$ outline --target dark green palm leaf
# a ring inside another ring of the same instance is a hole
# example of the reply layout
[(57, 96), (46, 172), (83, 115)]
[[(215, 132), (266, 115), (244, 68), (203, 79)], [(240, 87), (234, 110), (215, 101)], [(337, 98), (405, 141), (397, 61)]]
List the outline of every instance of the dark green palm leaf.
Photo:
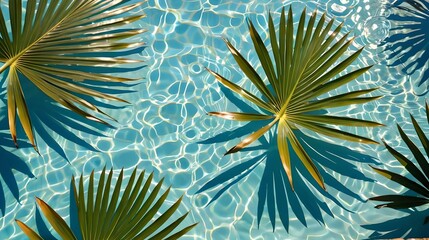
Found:
[(289, 180), (292, 186), (292, 173), (288, 145), (292, 147), (313, 177), (323, 189), (323, 180), (316, 166), (303, 149), (293, 132), (295, 128), (306, 128), (321, 134), (336, 138), (367, 143), (378, 143), (370, 139), (345, 132), (328, 126), (330, 125), (364, 127), (374, 127), (382, 125), (371, 121), (336, 116), (322, 115), (313, 115), (316, 110), (360, 104), (377, 99), (379, 97), (359, 97), (376, 89), (362, 90), (335, 95), (324, 99), (318, 99), (321, 95), (349, 83), (366, 72), (370, 67), (355, 70), (340, 77), (335, 77), (339, 74), (357, 59), (362, 49), (355, 52), (348, 57), (343, 57), (354, 39), (347, 40), (348, 33), (335, 42), (342, 28), (342, 23), (332, 31), (333, 19), (326, 23), (324, 14), (318, 21), (315, 11), (306, 22), (306, 9), (302, 12), (298, 25), (294, 30), (292, 7), (287, 12), (283, 9), (280, 18), (280, 22), (277, 33), (271, 13), (268, 18), (269, 41), (272, 49), (271, 55), (252, 22), (248, 21), (251, 40), (266, 76), (261, 76), (230, 42), (226, 40), (227, 46), (243, 73), (258, 90), (261, 96), (256, 95), (233, 83), (214, 71), (207, 70), (221, 83), (236, 93), (270, 113), (270, 114), (211, 112), (210, 115), (232, 120), (245, 121), (253, 121), (273, 118), (271, 123), (253, 133), (229, 150), (227, 154), (239, 151), (259, 138), (277, 124), (279, 153)]
[[(429, 152), (428, 141), (421, 128), (413, 116), (411, 116), (412, 123), (422, 145), (426, 152), (426, 158), (424, 154), (419, 148), (410, 138), (398, 124), (398, 130), (402, 139), (406, 144), (410, 150), (417, 164), (384, 142), (387, 149), (395, 158), (418, 182), (390, 171), (372, 167), (376, 172), (393, 181), (418, 194), (418, 196), (396, 195), (384, 195), (370, 198), (369, 200), (378, 201), (383, 201), (388, 203), (377, 205), (376, 208), (381, 208), (385, 207), (397, 209), (408, 208), (429, 204), (429, 176), (427, 166), (428, 166), (427, 153)], [(426, 114), (429, 110), (427, 104), (426, 105)], [(429, 115), (425, 115), (429, 118)]]
[(381, 204), (376, 206), (376, 208), (380, 208), (387, 207), (398, 209), (415, 207), (423, 205), (429, 203), (429, 199), (427, 198), (417, 197), (413, 196), (391, 195), (383, 195), (385, 196), (380, 196), (371, 198), (371, 200), (375, 201), (379, 201), (388, 202), (390, 203)]
[[(8, 70), (6, 79), (7, 85), (9, 127), (13, 139), (16, 145), (16, 118), (18, 117), (25, 132), (32, 145), (37, 150), (32, 127), (21, 83), (24, 77), (30, 80), (33, 84), (56, 102), (88, 119), (108, 125), (100, 116), (110, 117), (93, 104), (79, 97), (83, 95), (109, 100), (127, 102), (122, 99), (98, 92), (79, 83), (84, 80), (111, 82), (128, 82), (136, 79), (125, 78), (92, 72), (80, 71), (70, 67), (84, 66), (99, 68), (104, 68), (124, 64), (140, 62), (135, 60), (118, 57), (103, 57), (103, 53), (110, 51), (123, 51), (140, 47), (144, 43), (127, 42), (121, 41), (144, 32), (140, 29), (134, 30), (116, 29), (140, 19), (145, 15), (136, 15), (126, 16), (122, 15), (140, 6), (143, 2), (132, 4), (123, 4), (127, 1), (103, 0), (96, 0), (78, 1), (70, 0), (54, 1), (42, 0), (27, 1), (26, 7), (22, 5), (22, 0), (9, 0), (10, 34), (8, 31), (7, 20), (0, 10), (0, 61), (4, 63), (0, 68), (0, 74)], [(83, 55), (91, 52), (91, 56)]]
[(429, 198), (429, 190), (425, 188), (416, 182), (400, 175), (396, 173), (386, 170), (373, 167), (372, 167), (374, 171), (383, 176), (417, 193), (424, 196)]
[[(81, 233), (83, 239), (146, 239), (150, 237), (154, 239), (163, 239), (165, 238), (176, 239), (185, 234), (194, 227), (196, 223), (183, 228), (178, 231), (173, 232), (183, 221), (189, 212), (183, 215), (169, 224), (164, 224), (171, 219), (181, 203), (182, 197), (177, 200), (163, 213), (158, 217), (154, 217), (167, 199), (170, 188), (167, 189), (161, 196), (157, 198), (162, 186), (163, 180), (158, 183), (151, 192), (149, 188), (152, 182), (153, 174), (150, 174), (148, 178), (144, 181), (144, 171), (137, 176), (137, 167), (133, 172), (122, 194), (120, 192), (124, 175), (122, 170), (116, 183), (112, 194), (110, 194), (110, 190), (112, 182), (113, 171), (110, 171), (106, 178), (106, 172), (104, 168), (96, 188), (94, 181), (94, 172), (91, 173), (89, 180), (87, 195), (84, 194), (85, 190), (82, 175), (77, 188), (74, 178), (72, 178), (72, 183), (78, 215)], [(66, 223), (50, 206), (40, 199), (37, 198), (37, 203), (42, 212), (58, 234), (64, 239), (76, 239), (71, 229)], [(30, 239), (42, 239), (36, 232), (20, 221), (16, 220), (19, 226)]]

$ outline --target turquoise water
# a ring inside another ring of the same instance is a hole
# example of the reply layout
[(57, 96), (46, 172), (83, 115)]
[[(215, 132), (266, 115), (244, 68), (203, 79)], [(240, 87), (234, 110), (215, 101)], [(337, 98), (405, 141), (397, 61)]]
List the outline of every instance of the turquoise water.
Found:
[[(386, 55), (378, 45), (388, 34), (387, 13), (380, 1), (370, 0), (271, 1), (195, 0), (182, 1), (172, 0), (149, 0), (140, 10), (148, 16), (133, 26), (147, 29), (146, 33), (139, 36), (148, 46), (134, 57), (145, 60), (146, 68), (122, 75), (130, 77), (141, 76), (144, 80), (132, 88), (136, 92), (119, 95), (133, 104), (120, 109), (110, 109), (106, 112), (118, 120), (117, 128), (103, 131), (104, 136), (95, 135), (87, 130), (64, 129), (51, 135), (53, 139), (48, 141), (39, 136), (38, 141), (41, 157), (29, 146), (14, 150), (10, 141), (4, 140), (1, 161), (8, 167), (1, 171), (2, 178), (15, 178), (17, 186), (7, 186), (8, 180), (1, 183), (5, 198), (5, 213), (0, 219), (0, 239), (22, 239), (23, 235), (13, 220), (19, 219), (33, 226), (35, 213), (35, 196), (43, 199), (69, 221), (69, 192), (71, 175), (89, 174), (93, 168), (98, 174), (104, 166), (123, 169), (129, 174), (135, 166), (154, 172), (156, 181), (165, 176), (165, 187), (172, 185), (171, 200), (186, 195), (177, 215), (192, 210), (184, 224), (199, 222), (198, 226), (182, 239), (361, 239), (369, 237), (375, 231), (363, 226), (380, 223), (399, 218), (399, 225), (414, 224), (407, 219), (408, 213), (386, 209), (374, 210), (374, 203), (364, 201), (370, 197), (404, 190), (376, 175), (365, 161), (346, 160), (366, 177), (351, 176), (343, 169), (341, 174), (335, 172), (335, 167), (324, 169), (339, 182), (329, 185), (327, 193), (321, 193), (313, 187), (294, 206), (285, 203), (289, 215), (288, 232), (284, 227), (278, 215), (274, 218), (275, 226), (274, 232), (268, 213), (271, 207), (264, 206), (259, 228), (257, 218), (259, 184), (268, 161), (262, 161), (245, 177), (230, 187), (217, 199), (208, 206), (209, 201), (229, 182), (201, 193), (194, 194), (207, 182), (228, 169), (264, 153), (262, 150), (239, 153), (223, 157), (224, 153), (238, 141), (200, 143), (227, 131), (232, 131), (243, 125), (238, 123), (207, 116), (206, 112), (238, 109), (225, 96), (218, 83), (203, 67), (207, 66), (238, 83), (247, 84), (221, 38), (226, 36), (255, 65), (259, 64), (252, 48), (245, 19), (250, 18), (261, 32), (265, 29), (267, 12), (271, 11), (277, 20), (282, 7), (292, 4), (295, 14), (307, 7), (309, 12), (315, 9), (327, 12), (328, 17), (336, 17), (336, 22), (346, 21), (343, 32), (350, 31), (357, 38), (349, 52), (366, 44), (364, 52), (348, 71), (374, 63), (370, 72), (337, 92), (379, 87), (377, 94), (385, 95), (382, 99), (363, 105), (354, 105), (349, 109), (333, 109), (332, 113), (374, 120), (388, 125), (382, 128), (351, 130), (377, 140), (382, 139), (406, 153), (394, 123), (398, 123), (412, 134), (408, 113), (417, 117), (419, 122), (423, 122), (425, 98), (414, 96), (412, 80), (401, 73), (400, 68), (386, 67)], [(372, 157), (387, 168), (402, 171), (383, 147), (339, 142), (344, 146)], [(326, 203), (319, 214), (304, 198), (313, 194)], [(10, 158), (28, 166), (14, 166), (6, 161)], [(8, 137), (7, 125), (2, 124), (3, 139)], [(305, 218), (297, 214), (297, 206), (301, 206)], [(350, 194), (337, 189), (350, 189)], [(88, 150), (88, 144), (97, 150)], [(3, 124), (7, 115), (3, 114)], [(6, 7), (2, 0), (2, 9)]]

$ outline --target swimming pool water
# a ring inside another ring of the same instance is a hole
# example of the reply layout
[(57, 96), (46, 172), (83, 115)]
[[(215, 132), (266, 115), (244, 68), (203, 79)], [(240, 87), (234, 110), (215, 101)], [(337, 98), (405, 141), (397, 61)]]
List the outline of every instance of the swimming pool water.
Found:
[[(388, 35), (389, 24), (383, 2), (372, 0), (323, 0), (315, 1), (239, 0), (148, 0), (140, 10), (148, 16), (134, 25), (149, 30), (138, 37), (148, 46), (134, 57), (145, 60), (146, 68), (122, 74), (129, 77), (140, 76), (143, 80), (132, 88), (135, 92), (119, 95), (132, 103), (121, 109), (108, 109), (107, 113), (120, 121), (116, 129), (106, 129), (97, 135), (82, 126), (77, 130), (66, 127), (49, 135), (39, 133), (38, 140), (41, 157), (28, 145), (14, 150), (10, 139), (2, 141), (0, 194), (4, 194), (5, 212), (0, 219), (0, 239), (22, 239), (23, 235), (13, 220), (18, 218), (31, 226), (35, 223), (35, 196), (42, 198), (69, 221), (69, 195), (71, 175), (87, 175), (94, 169), (99, 173), (105, 165), (118, 170), (123, 167), (128, 174), (136, 166), (149, 172), (154, 171), (156, 181), (165, 176), (165, 187), (172, 185), (171, 199), (176, 199), (184, 194), (183, 204), (179, 209), (178, 215), (192, 210), (184, 224), (199, 223), (184, 239), (364, 239), (374, 233), (374, 229), (363, 226), (384, 223), (397, 218), (399, 226), (414, 226), (407, 213), (388, 209), (374, 210), (375, 203), (365, 202), (368, 197), (402, 191), (400, 187), (376, 175), (369, 166), (368, 161), (397, 171), (403, 171), (383, 147), (354, 144), (345, 141), (340, 144), (373, 158), (349, 160), (351, 170), (338, 170), (335, 163), (329, 163), (325, 169), (333, 178), (326, 194), (309, 187), (311, 192), (299, 191), (305, 196), (315, 196), (326, 203), (319, 213), (306, 199), (298, 200), (293, 207), (285, 202), (289, 217), (287, 232), (278, 215), (274, 218), (275, 232), (268, 213), (273, 209), (265, 204), (259, 226), (257, 218), (259, 184), (268, 161), (263, 160), (245, 177), (228, 188), (218, 199), (208, 204), (227, 183), (212, 189), (196, 194), (201, 187), (219, 174), (236, 165), (263, 154), (264, 150), (250, 151), (222, 156), (237, 141), (210, 140), (225, 132), (233, 131), (244, 124), (206, 116), (208, 111), (237, 110), (215, 79), (203, 67), (208, 67), (241, 84), (247, 84), (221, 38), (226, 36), (255, 65), (259, 64), (253, 51), (246, 23), (247, 18), (251, 19), (264, 38), (267, 24), (267, 11), (271, 12), (277, 20), (282, 7), (292, 5), (294, 12), (299, 14), (306, 6), (308, 14), (315, 9), (326, 13), (329, 18), (336, 17), (336, 23), (346, 22), (342, 32), (350, 31), (357, 39), (348, 52), (367, 46), (357, 61), (347, 71), (374, 63), (370, 72), (337, 91), (342, 92), (379, 86), (378, 94), (385, 95), (382, 99), (362, 105), (354, 105), (348, 109), (332, 109), (332, 113), (372, 120), (387, 124), (381, 128), (350, 130), (377, 140), (383, 139), (402, 152), (407, 151), (400, 139), (394, 123), (398, 123), (407, 130), (411, 130), (408, 113), (412, 114), (423, 123), (425, 97), (415, 97), (410, 77), (402, 73), (400, 68), (386, 66), (386, 55), (378, 44)], [(2, 139), (8, 139), (5, 101), (2, 102)], [(46, 101), (34, 103), (42, 114)], [(2, 9), (7, 9), (7, 2), (1, 1)], [(42, 120), (40, 126), (51, 132)], [(378, 231), (388, 230), (378, 225)], [(305, 216), (298, 215), (300, 207)], [(360, 171), (363, 175), (354, 174)]]

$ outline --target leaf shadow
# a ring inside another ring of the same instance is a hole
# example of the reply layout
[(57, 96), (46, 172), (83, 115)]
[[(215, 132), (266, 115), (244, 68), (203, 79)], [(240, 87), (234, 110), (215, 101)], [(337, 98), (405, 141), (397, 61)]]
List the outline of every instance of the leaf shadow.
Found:
[[(100, 132), (108, 128), (100, 123), (96, 123), (82, 117), (68, 110), (63, 107), (53, 103), (51, 99), (34, 86), (28, 81), (22, 81), (23, 92), (31, 92), (30, 96), (26, 96), (27, 104), (34, 131), (39, 136), (36, 136), (36, 141), (46, 144), (49, 148), (53, 150), (63, 158), (69, 161), (66, 153), (60, 143), (59, 139), (64, 139), (72, 142), (77, 145), (93, 151), (97, 151), (96, 149), (83, 139), (76, 134), (77, 133), (69, 128), (79, 131), (98, 136), (102, 136), (104, 135)], [(25, 134), (19, 122), (17, 122), (17, 134), (18, 138), (25, 136)], [(0, 126), (4, 127), (8, 125), (8, 118), (3, 118), (0, 122)], [(21, 148), (21, 143), (17, 145)], [(13, 144), (11, 140), (9, 144)]]
[[(103, 133), (108, 129), (115, 128), (116, 121), (96, 112), (91, 112), (112, 125), (107, 125), (90, 120), (75, 113), (58, 104), (39, 89), (29, 80), (20, 73), (20, 81), (34, 130), (36, 134), (36, 140), (44, 143), (61, 157), (69, 162), (67, 155), (63, 148), (59, 143), (59, 139), (66, 140), (91, 151), (99, 152), (97, 149), (76, 133), (78, 131), (96, 136), (105, 136)], [(141, 81), (125, 82), (108, 82), (85, 80), (77, 83), (69, 79), (59, 78), (66, 83), (72, 83), (107, 94), (114, 95), (124, 95), (129, 93), (136, 92), (132, 87), (141, 83)], [(57, 65), (57, 67), (69, 70), (75, 70), (99, 74), (107, 74), (120, 75), (124, 73), (138, 71), (146, 67), (146, 65), (136, 63), (116, 67), (92, 66), (67, 66)], [(129, 49), (105, 52), (93, 52), (85, 54), (73, 54), (73, 56), (96, 57), (125, 57), (134, 58), (140, 54), (145, 48), (145, 46), (140, 46)], [(76, 93), (75, 95), (103, 109), (116, 109), (119, 111), (127, 106), (122, 103), (107, 102), (96, 98)], [(3, 87), (1, 95), (6, 106), (6, 78), (8, 69), (2, 75), (2, 81)], [(17, 121), (17, 132), (21, 137), (26, 135), (23, 130), (19, 121)], [(9, 125), (7, 117), (0, 120), (0, 125), (2, 128)], [(118, 32), (130, 30), (128, 29), (117, 29)], [(141, 79), (144, 77), (136, 77), (136, 79)]]
[[(400, 211), (402, 211), (408, 215), (401, 217), (378, 223), (372, 224), (362, 225), (363, 228), (375, 231), (367, 239), (380, 239), (409, 238), (421, 238), (429, 236), (429, 223), (424, 224), (425, 221), (429, 214), (429, 210), (416, 210), (404, 209)], [(383, 209), (388, 215), (388, 211), (396, 211), (391, 209)]]
[[(3, 217), (6, 212), (6, 208), (7, 200), (5, 194), (5, 190), (3, 184), (8, 188), (17, 202), (20, 203), (20, 190), (17, 182), (16, 175), (17, 172), (25, 175), (30, 178), (34, 178), (35, 177), (31, 171), (30, 167), (26, 163), (25, 161), (21, 159), (10, 151), (6, 149), (2, 146), (0, 146), (0, 176), (2, 180), (2, 183), (0, 183), (0, 210)], [(0, 141), (4, 143), (4, 140), (12, 141), (12, 139), (7, 137), (8, 134), (0, 133)], [(27, 147), (31, 147), (28, 143)], [(23, 145), (26, 145), (24, 142)]]
[(36, 212), (35, 217), (36, 225), (39, 235), (44, 239), (56, 239), (49, 230), (48, 226), (46, 224), (38, 207), (36, 207)]
[[(293, 166), (292, 173), (294, 177), (294, 191), (292, 191), (290, 184), (281, 162), (277, 147), (276, 134), (270, 133), (268, 140), (264, 136), (259, 139), (260, 145), (244, 148), (241, 152), (262, 150), (262, 154), (231, 167), (204, 184), (196, 193), (200, 193), (212, 188), (220, 188), (211, 199), (207, 206), (214, 202), (226, 191), (250, 174), (259, 165), (265, 166), (258, 190), (257, 222), (259, 227), (265, 208), (268, 214), (274, 232), (277, 213), (286, 231), (289, 231), (289, 220), (292, 213), (307, 228), (306, 212), (321, 225), (325, 225), (324, 214), (334, 217), (329, 207), (323, 199), (328, 199), (346, 211), (352, 212), (334, 196), (320, 188), (316, 181), (312, 178), (291, 147), (289, 146), (291, 161)], [(295, 134), (309, 155), (313, 159), (319, 170), (326, 170), (321, 172), (327, 186), (333, 188), (352, 199), (361, 202), (366, 202), (363, 198), (328, 173), (336, 172), (355, 180), (374, 182), (359, 171), (353, 162), (378, 164), (373, 157), (350, 149), (345, 147), (310, 137), (298, 130), (294, 130)], [(238, 132), (232, 131), (220, 134), (200, 142), (200, 144), (208, 144), (222, 142), (237, 138), (254, 131), (263, 126), (259, 121), (239, 128)], [(221, 88), (227, 98), (241, 110), (248, 112), (257, 112), (244, 102), (236, 98), (231, 91), (225, 88)]]
[(391, 22), (392, 26), (389, 35), (381, 44), (389, 54), (388, 55), (392, 62), (387, 65), (392, 66), (403, 66), (402, 72), (410, 76), (417, 72), (421, 71), (420, 76), (416, 83), (417, 89), (426, 83), (425, 89), (420, 89), (418, 95), (425, 95), (429, 90), (427, 83), (429, 79), (429, 68), (427, 67), (429, 62), (429, 32), (426, 30), (429, 29), (429, 2), (422, 0), (396, 0), (386, 6), (391, 12), (387, 19)]
[[(34, 178), (34, 176), (31, 171), (27, 164), (17, 156), (4, 149), (3, 147), (0, 147), (0, 164), (1, 166), (0, 171), (0, 175), (4, 183), (8, 188), (11, 192), (17, 202), (20, 202), (20, 196), (19, 192), (20, 192), (14, 173), (14, 171), (19, 172), (26, 175), (27, 177)], [(5, 215), (6, 205), (5, 193), (3, 188), (0, 183), (0, 210), (3, 216)]]

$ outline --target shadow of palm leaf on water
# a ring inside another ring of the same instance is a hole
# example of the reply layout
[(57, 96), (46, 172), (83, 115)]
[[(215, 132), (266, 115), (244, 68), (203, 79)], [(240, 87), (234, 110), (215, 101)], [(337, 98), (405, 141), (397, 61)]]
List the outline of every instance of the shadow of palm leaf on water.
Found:
[(393, 219), (387, 221), (374, 224), (362, 225), (363, 228), (375, 231), (367, 239), (390, 239), (402, 237), (405, 238), (417, 238), (425, 236), (429, 236), (429, 229), (427, 225), (421, 224), (417, 224), (423, 222), (427, 217), (429, 213), (429, 210), (420, 211), (408, 209), (400, 210), (407, 214), (406, 216)]
[[(387, 19), (391, 21), (392, 27), (390, 30), (390, 36), (386, 38), (382, 44), (389, 55), (390, 61), (389, 65), (395, 67), (402, 66), (402, 71), (409, 76), (413, 75), (413, 84), (415, 87), (414, 92), (418, 95), (425, 95), (429, 90), (429, 69), (428, 65), (429, 61), (429, 2), (422, 0), (396, 0), (386, 6), (391, 12)], [(419, 76), (414, 80), (415, 73), (419, 73)]]
[[(6, 214), (6, 204), (7, 206), (5, 190), (3, 185), (6, 185), (9, 190), (18, 203), (20, 200), (20, 190), (17, 182), (16, 175), (18, 173), (23, 174), (30, 178), (35, 178), (29, 167), (26, 163), (17, 156), (6, 149), (0, 146), (0, 178), (2, 183), (0, 183), (0, 209), (2, 217)], [(6, 139), (7, 134), (0, 133), (0, 139)], [(28, 147), (32, 147), (28, 143)], [(25, 146), (24, 142), (22, 146)], [(9, 137), (9, 141), (11, 140)]]
[[(30, 90), (31, 94), (30, 99), (38, 99), (36, 100), (28, 101), (28, 106), (32, 108), (30, 115), (33, 121), (34, 132), (38, 135), (37, 139), (40, 140), (40, 148), (48, 147), (54, 151), (68, 162), (68, 157), (65, 152), (65, 148), (60, 143), (63, 138), (83, 148), (94, 151), (98, 151), (86, 141), (76, 134), (76, 131), (97, 136), (102, 136), (101, 131), (106, 128), (104, 125), (82, 118), (78, 115), (54, 103), (45, 95), (36, 89), (32, 88), (28, 82), (23, 81), (22, 86), (24, 90)], [(0, 115), (4, 117), (0, 119), (1, 132), (0, 135), (0, 195), (0, 212), (3, 217), (6, 213), (6, 206), (10, 203), (10, 199), (6, 199), (6, 189), (9, 189), (14, 199), (19, 203), (20, 201), (20, 190), (18, 184), (19, 174), (25, 174), (27, 179), (35, 177), (27, 163), (19, 156), (14, 154), (14, 148), (12, 139), (9, 133), (5, 132), (8, 125), (7, 113), (3, 110)], [(24, 149), (33, 148), (28, 141), (17, 139), (20, 149)], [(25, 134), (20, 127), (17, 132), (18, 137)], [(0, 97), (5, 105), (4, 100), (6, 98), (3, 93)], [(43, 151), (42, 157), (45, 155)], [(52, 157), (50, 152), (49, 157)]]
[[(211, 199), (207, 206), (216, 201), (221, 195), (240, 181), (247, 178), (261, 163), (265, 162), (263, 174), (259, 183), (258, 194), (257, 219), (259, 227), (266, 206), (271, 224), (274, 231), (277, 214), (287, 232), (290, 224), (289, 220), (292, 213), (305, 226), (307, 226), (307, 219), (305, 215), (305, 211), (323, 226), (324, 222), (323, 214), (335, 217), (324, 199), (328, 199), (347, 211), (351, 212), (334, 196), (329, 193), (330, 191), (324, 191), (310, 175), (291, 148), (291, 162), (296, 163), (293, 172), (295, 176), (300, 175), (299, 179), (294, 184), (294, 192), (291, 188), (277, 149), (277, 135), (270, 133), (268, 139), (264, 137), (259, 139), (260, 145), (246, 148), (241, 152), (249, 152), (263, 150), (263, 153), (249, 160), (240, 163), (226, 170), (204, 184), (195, 194), (198, 194), (213, 188), (220, 188)], [(350, 198), (362, 202), (366, 201), (358, 193), (354, 192), (347, 186), (336, 179), (328, 173), (335, 172), (355, 180), (370, 182), (374, 181), (361, 173), (352, 162), (377, 164), (374, 158), (352, 150), (346, 147), (330, 143), (307, 136), (299, 130), (295, 130), (294, 132), (306, 151), (314, 161), (319, 169), (323, 169), (322, 174), (326, 185), (346, 195)], [(200, 142), (200, 144), (208, 144), (226, 142), (232, 139), (240, 138), (249, 132), (258, 129), (265, 122), (251, 122), (233, 131), (222, 133)], [(220, 87), (229, 102), (234, 103), (241, 111), (256, 112), (253, 108), (238, 98), (228, 89)]]
[[(31, 171), (30, 167), (18, 156), (13, 153), (13, 149), (5, 143), (9, 143), (13, 141), (12, 140), (9, 133), (3, 132), (7, 129), (0, 128), (0, 184), (0, 207), (1, 217), (5, 216), (6, 212), (7, 201), (6, 196), (6, 187), (12, 194), (14, 199), (19, 203), (20, 201), (20, 190), (17, 181), (17, 173), (26, 175), (29, 178), (33, 178), (35, 177)], [(33, 147), (28, 143), (22, 140), (18, 140), (18, 144), (24, 148), (28, 148)], [(0, 122), (7, 121), (6, 118), (7, 114), (3, 111), (0, 111), (0, 116), (4, 118), (0, 118)], [(7, 124), (0, 124), (3, 127), (7, 126)], [(0, 99), (4, 99), (1, 97), (0, 95)]]
[[(81, 133), (95, 136), (104, 137), (107, 130), (116, 128), (112, 125), (108, 125), (85, 118), (55, 103), (47, 96), (35, 87), (28, 81), (22, 83), (23, 90), (32, 93), (27, 96), (29, 100), (27, 106), (32, 109), (30, 114), (35, 132), (40, 138), (36, 139), (42, 144), (46, 144), (46, 147), (55, 151), (62, 159), (69, 160), (64, 147), (61, 143), (65, 141), (74, 144), (78, 147), (96, 152), (100, 151), (79, 135)], [(109, 87), (89, 82), (85, 84), (87, 88), (105, 92), (105, 93), (123, 96), (134, 91), (128, 89), (137, 84), (109, 83)], [(119, 111), (124, 110), (127, 106), (122, 103), (122, 106), (109, 104), (86, 96), (80, 96), (85, 100), (93, 102), (105, 109), (113, 109)], [(113, 69), (113, 71), (121, 72), (130, 69), (117, 68), (117, 70)], [(107, 70), (102, 69), (92, 69), (100, 73)], [(135, 71), (143, 67), (134, 68)], [(1, 125), (8, 126), (6, 122)], [(37, 101), (30, 101), (33, 99), (37, 99)], [(45, 151), (40, 154), (45, 154)]]
[[(63, 145), (61, 144), (62, 140), (66, 140), (80, 147), (93, 151), (99, 151), (76, 133), (79, 132), (96, 136), (103, 136), (102, 132), (109, 128), (103, 124), (86, 119), (54, 103), (47, 96), (37, 89), (30, 85), (29, 81), (23, 81), (22, 87), (24, 91), (30, 93), (27, 95), (29, 100), (27, 105), (32, 109), (30, 114), (35, 132), (41, 148), (45, 147), (53, 150), (63, 159), (69, 161)], [(23, 174), (30, 179), (35, 177), (27, 163), (19, 156), (13, 153), (14, 149), (13, 142), (10, 134), (2, 131), (7, 131), (8, 121), (6, 112), (2, 110), (0, 124), (2, 132), (0, 134), (0, 182), (0, 211), (3, 217), (6, 212), (6, 207), (9, 202), (5, 193), (7, 187), (15, 199), (19, 204), (20, 200), (20, 191), (17, 180), (17, 173)], [(20, 149), (24, 149), (33, 148), (28, 141), (17, 139)], [(106, 91), (112, 94), (119, 94), (129, 92), (128, 90), (114, 90), (106, 89)], [(107, 108), (114, 108), (123, 109), (123, 106), (119, 107), (99, 102), (98, 105)], [(20, 127), (17, 132), (18, 136), (26, 135)], [(3, 101), (3, 105), (7, 105), (4, 101), (5, 97), (2, 93), (0, 97)], [(53, 157), (50, 152), (48, 158)], [(120, 87), (124, 84), (115, 84)], [(118, 72), (124, 70), (117, 68)], [(41, 152), (43, 158), (45, 152)]]
[[(112, 127), (86, 119), (52, 102), (52, 100), (40, 91), (34, 88), (29, 81), (23, 81), (22, 87), (24, 91), (31, 92), (26, 96), (30, 100), (27, 105), (32, 109), (30, 115), (36, 136), (35, 140), (41, 145), (40, 148), (46, 148), (54, 151), (63, 159), (70, 161), (65, 151), (65, 147), (61, 143), (65, 140), (76, 145), (76, 147), (81, 147), (88, 150), (97, 152), (98, 150), (84, 139), (78, 135), (78, 132), (96, 136), (104, 136), (103, 132)], [(19, 148), (26, 148), (32, 145), (24, 141), (19, 141)], [(5, 139), (3, 143), (8, 145), (8, 147), (13, 147), (13, 142), (10, 137)], [(4, 118), (0, 120), (0, 126), (5, 127), (8, 125), (8, 119)], [(19, 127), (16, 135), (21, 136), (26, 134)], [(111, 108), (122, 108), (124, 107), (108, 106), (106, 104), (102, 107)], [(41, 156), (45, 155), (47, 151), (41, 151)]]
[[(6, 208), (7, 202), (5, 191), (6, 186), (12, 194), (15, 199), (19, 204), (20, 200), (20, 190), (17, 181), (16, 173), (23, 174), (30, 178), (34, 178), (35, 177), (31, 171), (30, 167), (18, 156), (13, 153), (6, 145), (5, 147), (3, 143), (12, 141), (10, 137), (10, 134), (1, 132), (0, 135), (0, 154), (0, 204), (0, 208), (1, 216), (5, 216), (6, 212)], [(27, 148), (31, 147), (31, 145), (23, 141), (18, 140), (18, 143), (22, 146)]]

